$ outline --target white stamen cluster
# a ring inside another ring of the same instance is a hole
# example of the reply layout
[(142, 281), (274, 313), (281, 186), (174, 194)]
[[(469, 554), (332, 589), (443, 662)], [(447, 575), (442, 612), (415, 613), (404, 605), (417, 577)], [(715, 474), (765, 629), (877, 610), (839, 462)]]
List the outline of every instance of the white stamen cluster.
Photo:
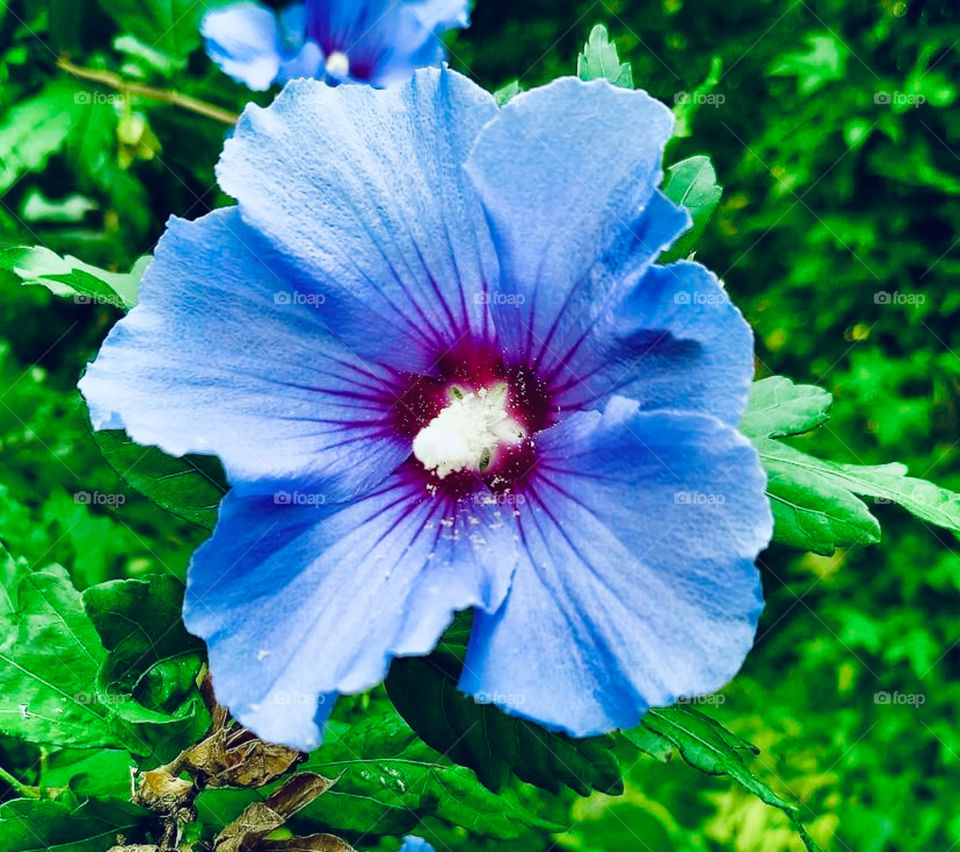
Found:
[(487, 469), (501, 447), (514, 446), (522, 442), (526, 436), (522, 427), (506, 411), (507, 385), (502, 383), (488, 388), (482, 388), (474, 392), (454, 387), (449, 390), (450, 403), (428, 424), (418, 433), (413, 442), (413, 453), (418, 460), (441, 479), (453, 472), (464, 470), (481, 472)]

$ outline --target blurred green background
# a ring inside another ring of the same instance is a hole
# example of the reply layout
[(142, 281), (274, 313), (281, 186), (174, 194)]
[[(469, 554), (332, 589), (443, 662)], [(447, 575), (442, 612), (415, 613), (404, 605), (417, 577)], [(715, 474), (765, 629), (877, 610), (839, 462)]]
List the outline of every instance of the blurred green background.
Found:
[[(666, 162), (709, 153), (726, 192), (697, 256), (717, 272), (756, 330), (758, 371), (823, 385), (835, 395), (834, 419), (808, 443), (819, 454), (850, 462), (904, 461), (914, 473), (959, 491), (960, 291), (952, 283), (960, 272), (960, 5), (953, 1), (649, 0), (586, 2), (478, 0), (472, 28), (451, 41), (451, 63), (492, 89), (518, 78), (526, 89), (575, 70), (577, 53), (594, 23), (605, 23), (639, 85), (666, 102), (704, 101), (682, 110), (685, 136), (672, 142)], [(743, 674), (705, 710), (763, 749), (754, 768), (784, 796), (801, 800), (814, 837), (831, 849), (864, 851), (960, 849), (960, 682), (960, 565), (951, 536), (881, 505), (884, 543), (819, 558), (776, 547), (762, 557), (768, 607)], [(59, 57), (238, 111), (251, 94), (216, 71), (200, 49), (197, 21), (207, 5), (178, 0), (171, 22), (152, 18), (157, 4), (112, 0), (27, 0), (0, 4), (0, 244), (37, 244), (121, 271), (152, 248), (170, 214), (193, 218), (228, 200), (215, 187), (213, 173), (226, 125), (147, 98), (110, 99), (111, 88), (77, 79), (56, 66)], [(164, 568), (180, 572), (204, 533), (164, 514), (120, 484), (89, 437), (74, 382), (117, 315), (108, 305), (76, 305), (6, 276), (0, 305), (0, 538), (35, 565), (57, 561), (69, 567), (78, 586)], [(769, 852), (801, 848), (780, 812), (684, 766), (644, 760), (633, 767), (625, 797), (582, 800), (556, 849), (727, 850)], [(82, 490), (128, 495), (121, 508), (77, 503)], [(28, 761), (19, 745), (3, 740), (0, 763), (8, 769)], [(910, 703), (884, 702), (876, 693), (915, 697)]]

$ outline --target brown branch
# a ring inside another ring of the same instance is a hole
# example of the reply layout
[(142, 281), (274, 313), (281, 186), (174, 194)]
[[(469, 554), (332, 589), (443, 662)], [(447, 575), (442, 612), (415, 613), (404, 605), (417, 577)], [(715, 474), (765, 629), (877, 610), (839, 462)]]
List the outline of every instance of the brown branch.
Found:
[(65, 58), (60, 58), (56, 64), (59, 68), (79, 79), (89, 81), (117, 91), (127, 96), (135, 96), (178, 107), (229, 125), (235, 125), (239, 115), (173, 90), (159, 88), (125, 80), (117, 74), (112, 72), (87, 68), (76, 65)]

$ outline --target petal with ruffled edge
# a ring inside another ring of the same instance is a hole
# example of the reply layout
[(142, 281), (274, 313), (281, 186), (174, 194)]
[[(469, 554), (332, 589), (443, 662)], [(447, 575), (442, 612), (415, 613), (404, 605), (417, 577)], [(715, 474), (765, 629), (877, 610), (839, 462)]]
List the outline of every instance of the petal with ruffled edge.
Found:
[(277, 16), (273, 10), (257, 2), (241, 2), (210, 11), (204, 16), (201, 26), (201, 33), (205, 39), (207, 54), (227, 75), (256, 91), (266, 90), (276, 80), (282, 64)]
[(214, 536), (196, 552), (189, 571), (184, 617), (188, 630), (206, 639), (217, 697), (243, 723), (265, 739), (307, 750), (316, 746), (336, 694), (359, 692), (381, 681), (392, 657), (429, 653), (457, 610), (473, 606), (492, 611), (504, 601), (516, 559), (515, 531), (506, 510), (480, 496), (451, 500), (427, 495), (421, 478), (401, 469), (372, 492), (349, 503), (331, 504), (319, 492), (282, 492), (278, 500), (247, 494), (242, 486), (227, 494)]
[(293, 264), (314, 278), (343, 314), (364, 318), (337, 330), (364, 357), (396, 356), (410, 372), (431, 373), (438, 357), (467, 332), (484, 335), (489, 319), (484, 299), (497, 275), (496, 260), (477, 196), (461, 167), (481, 126), (497, 111), (491, 96), (459, 74), (434, 68), (417, 72), (410, 84), (384, 91), (360, 86), (330, 87), (316, 81), (293, 81), (266, 110), (248, 105), (218, 165), (218, 177), (225, 191), (237, 198), (243, 217), (289, 256)]
[(523, 359), (577, 338), (593, 319), (609, 309), (619, 295), (609, 272), (627, 263), (649, 262), (689, 224), (688, 216), (656, 193), (663, 149), (674, 124), (669, 109), (643, 92), (614, 87), (605, 81), (586, 82), (565, 77), (546, 86), (517, 96), (481, 132), (465, 166), (478, 189), (489, 217), (501, 265), (499, 296), (514, 297), (493, 301), (498, 332), (507, 349)]
[(115, 326), (80, 383), (96, 429), (124, 427), (136, 443), (158, 446), (175, 456), (191, 452), (219, 454), (232, 481), (266, 480), (301, 479), (323, 483), (328, 494), (350, 495), (381, 480), (410, 453), (409, 442), (396, 435), (388, 416), (397, 401), (390, 372), (357, 358), (337, 337), (336, 330), (347, 321), (324, 303), (323, 293), (285, 264), (275, 251), (241, 221), (237, 209), (227, 207), (194, 222), (172, 219), (142, 283), (140, 303)]
[(614, 310), (597, 319), (587, 332), (563, 350), (550, 377), (557, 406), (567, 409), (601, 408), (610, 395), (619, 394), (638, 400), (644, 410), (666, 409), (710, 414), (735, 427), (742, 417), (754, 372), (752, 331), (713, 273), (697, 263), (680, 262), (668, 265), (645, 268), (628, 294)]
[(755, 557), (771, 538), (772, 524), (763, 471), (750, 442), (716, 419), (702, 415), (639, 411), (635, 402), (615, 397), (604, 412), (579, 412), (536, 437), (539, 461), (520, 514), (521, 555), (507, 602), (498, 613), (477, 615), (460, 685), (471, 694), (522, 696), (503, 709), (579, 736), (634, 726), (648, 708), (718, 689), (736, 673), (750, 648), (763, 602)]

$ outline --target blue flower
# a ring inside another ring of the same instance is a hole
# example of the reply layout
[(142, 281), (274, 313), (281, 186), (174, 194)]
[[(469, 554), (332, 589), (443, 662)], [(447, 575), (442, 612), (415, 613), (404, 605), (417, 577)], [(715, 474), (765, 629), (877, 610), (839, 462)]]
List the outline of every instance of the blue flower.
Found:
[(207, 13), (201, 26), (209, 57), (226, 73), (254, 90), (264, 90), (274, 83), (301, 77), (324, 77), (334, 82), (356, 81), (382, 86), (409, 78), (415, 68), (442, 63), (446, 55), (441, 36), (447, 29), (469, 26), (469, 0), (312, 0), (288, 6), (278, 13), (260, 3), (244, 0)]
[(434, 847), (422, 838), (410, 835), (406, 837), (402, 846), (400, 852), (434, 852)]
[(565, 77), (497, 108), (491, 96), (454, 71), (426, 68), (404, 85), (382, 90), (294, 80), (268, 109), (248, 106), (218, 165), (219, 184), (239, 202), (194, 221), (172, 219), (143, 282), (140, 303), (114, 329), (80, 384), (98, 429), (122, 423), (135, 441), (173, 453), (216, 453), (232, 482), (212, 538), (193, 556), (184, 619), (207, 643), (217, 695), (242, 722), (267, 739), (308, 749), (316, 745), (336, 694), (365, 690), (380, 681), (393, 657), (429, 653), (457, 610), (476, 609), (460, 688), (513, 713), (580, 736), (635, 725), (649, 707), (718, 689), (736, 673), (752, 643), (763, 600), (755, 559), (772, 534), (763, 472), (751, 444), (736, 431), (753, 373), (751, 331), (712, 273), (695, 262), (656, 265), (657, 255), (690, 225), (689, 216), (657, 190), (672, 113), (645, 93)]

